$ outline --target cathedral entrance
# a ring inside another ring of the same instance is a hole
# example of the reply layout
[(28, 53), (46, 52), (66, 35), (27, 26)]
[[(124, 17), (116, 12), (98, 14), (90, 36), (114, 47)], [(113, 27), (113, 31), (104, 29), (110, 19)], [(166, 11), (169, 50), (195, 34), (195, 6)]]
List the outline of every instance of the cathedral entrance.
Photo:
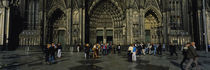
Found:
[(159, 20), (156, 14), (153, 10), (149, 10), (145, 15), (145, 21), (144, 19), (145, 23), (145, 42), (156, 43), (161, 43), (162, 41), (161, 37), (162, 38), (161, 36), (163, 35), (161, 35), (162, 33), (162, 25)]
[(96, 37), (97, 40), (95, 41), (98, 43), (108, 43), (112, 44), (113, 42), (113, 30), (97, 30)]
[(103, 32), (104, 34), (103, 30), (97, 30), (97, 43), (103, 43), (103, 38), (104, 40), (103, 36)]
[(110, 0), (102, 0), (99, 2), (94, 6), (93, 7), (90, 11), (89, 14), (90, 14), (89, 19), (90, 17), (90, 22), (89, 26), (90, 31), (89, 36), (90, 40), (88, 41), (92, 44), (99, 43), (106, 43), (113, 44), (115, 43), (116, 44), (120, 42), (113, 42), (119, 40), (118, 38), (123, 39), (119, 37), (122, 32), (118, 32), (123, 30), (122, 26), (122, 22), (124, 17), (123, 14), (122, 10)]
[(56, 9), (51, 15), (48, 22), (47, 27), (47, 38), (46, 36), (47, 43), (52, 42), (57, 43), (55, 44), (60, 43), (61, 43), (61, 45), (65, 46), (66, 44), (67, 36), (66, 32), (67, 34), (66, 23), (65, 25), (66, 21), (66, 17), (63, 11), (59, 9)]

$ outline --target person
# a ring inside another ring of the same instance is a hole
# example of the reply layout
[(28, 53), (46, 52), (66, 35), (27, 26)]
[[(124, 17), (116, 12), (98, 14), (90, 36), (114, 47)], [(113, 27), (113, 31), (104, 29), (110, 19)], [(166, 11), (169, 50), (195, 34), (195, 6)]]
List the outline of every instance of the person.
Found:
[(106, 55), (107, 53), (107, 45), (105, 44), (102, 45), (103, 51), (103, 55)]
[(145, 51), (146, 45), (143, 43), (140, 44), (142, 48), (142, 52), (144, 56), (145, 55)]
[(54, 63), (55, 57), (55, 51), (54, 44), (53, 42), (49, 48), (49, 55), (50, 53), (49, 61), (50, 63)]
[(97, 44), (96, 49), (96, 53), (98, 57), (99, 55), (100, 44)]
[(93, 58), (98, 58), (97, 51), (98, 51), (97, 48), (97, 44), (95, 44), (92, 49), (94, 53), (93, 54)]
[(108, 51), (109, 49), (108, 53), (111, 54), (113, 52), (112, 47), (112, 46), (109, 42), (108, 47), (109, 47)]
[(160, 42), (157, 49), (159, 51), (157, 51), (159, 55), (162, 55), (162, 46)]
[(142, 51), (142, 47), (139, 43), (137, 46), (137, 48), (138, 52), (136, 53), (140, 56), (142, 53), (141, 54)]
[(184, 70), (183, 67), (183, 63), (188, 59), (187, 56), (187, 52), (188, 48), (190, 45), (190, 43), (187, 43), (183, 48), (182, 55), (183, 53), (183, 58), (180, 65), (182, 70)]
[(163, 44), (162, 47), (162, 51), (165, 52), (166, 50), (166, 44)]
[(132, 55), (132, 61), (136, 61), (137, 60), (136, 57), (137, 48), (135, 47), (137, 46), (136, 43), (133, 47), (133, 48), (132, 52), (133, 50)]
[(148, 46), (148, 54), (151, 54), (152, 50), (152, 46), (149, 42), (147, 46)]
[(198, 55), (196, 51), (196, 49), (195, 42), (191, 42), (191, 46), (189, 48), (188, 46), (187, 54), (187, 58), (189, 58), (189, 62), (187, 64), (185, 68), (185, 70), (189, 70), (189, 68), (194, 61), (196, 68), (196, 70), (200, 70), (199, 66), (198, 65), (198, 61), (197, 63), (198, 59)]
[(61, 50), (62, 52), (62, 47), (60, 43), (59, 42), (57, 47), (58, 49), (57, 57), (60, 58), (61, 58), (62, 53)]
[(210, 50), (210, 45), (208, 45), (208, 50)]
[(90, 55), (89, 57), (90, 48), (89, 44), (86, 44), (85, 47), (85, 58), (89, 59)]
[(114, 54), (116, 54), (117, 48), (118, 47), (113, 45)]
[(77, 45), (77, 52), (80, 52), (80, 45)]
[(158, 44), (154, 44), (152, 50), (153, 48), (153, 53), (155, 57), (156, 55)]
[(121, 49), (120, 43), (117, 47), (118, 55), (119, 53), (120, 55)]
[(178, 55), (176, 52), (176, 46), (173, 44), (170, 45), (171, 50), (170, 53), (171, 51), (171, 56), (173, 56), (173, 54), (176, 54), (177, 57)]
[(51, 45), (52, 44), (47, 44), (47, 45), (44, 50), (45, 52), (45, 60), (48, 65), (49, 63), (49, 49)]
[(128, 49), (128, 61), (132, 62), (132, 56), (133, 48), (131, 44)]

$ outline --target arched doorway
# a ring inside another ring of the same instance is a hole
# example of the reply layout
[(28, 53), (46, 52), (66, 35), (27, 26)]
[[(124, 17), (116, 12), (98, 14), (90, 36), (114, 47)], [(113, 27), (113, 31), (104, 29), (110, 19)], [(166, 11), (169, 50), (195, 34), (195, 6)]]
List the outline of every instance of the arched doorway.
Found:
[(145, 22), (144, 27), (145, 25), (145, 42), (156, 43), (162, 43), (163, 37), (162, 31), (163, 29), (162, 24), (160, 20), (160, 19), (156, 13), (157, 12), (155, 12), (151, 9), (146, 12), (144, 22)]
[(48, 44), (50, 42), (60, 43), (64, 46), (66, 43), (65, 44), (66, 40), (65, 42), (66, 38), (65, 40), (66, 34), (66, 16), (65, 14), (61, 9), (57, 8), (58, 9), (54, 10), (52, 14), (51, 13), (48, 19), (48, 22), (46, 26), (47, 26), (47, 34), (46, 38), (48, 39), (46, 39)]
[(89, 18), (90, 20), (89, 28), (90, 30), (89, 36), (90, 40), (89, 42), (92, 44), (97, 43), (107, 43), (116, 44), (118, 43), (113, 41), (116, 40), (119, 34), (119, 31), (122, 31), (122, 27), (120, 27), (124, 24), (122, 22), (124, 18), (121, 8), (120, 10), (119, 7), (114, 4), (111, 0), (103, 0), (99, 2), (90, 10)]

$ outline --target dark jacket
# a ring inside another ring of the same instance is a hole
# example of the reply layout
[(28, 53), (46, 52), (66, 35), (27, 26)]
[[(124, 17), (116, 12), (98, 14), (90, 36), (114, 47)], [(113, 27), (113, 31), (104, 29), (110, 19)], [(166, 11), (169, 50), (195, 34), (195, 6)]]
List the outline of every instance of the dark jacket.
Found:
[(193, 58), (198, 57), (198, 55), (194, 47), (193, 46), (189, 46), (191, 47), (188, 47), (187, 54), (187, 58)]
[(62, 46), (60, 45), (56, 47), (58, 48), (56, 49), (62, 49)]
[(55, 48), (51, 46), (49, 49), (49, 53), (50, 55), (54, 55), (55, 53)]

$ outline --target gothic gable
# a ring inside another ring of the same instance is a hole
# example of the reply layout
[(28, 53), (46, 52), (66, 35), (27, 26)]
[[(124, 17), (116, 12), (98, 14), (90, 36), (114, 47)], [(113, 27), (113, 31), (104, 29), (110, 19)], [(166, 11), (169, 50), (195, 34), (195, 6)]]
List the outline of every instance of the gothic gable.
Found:
[(160, 9), (157, 1), (155, 0), (146, 0), (144, 7), (147, 8), (145, 7), (153, 6), (157, 8), (158, 9)]

